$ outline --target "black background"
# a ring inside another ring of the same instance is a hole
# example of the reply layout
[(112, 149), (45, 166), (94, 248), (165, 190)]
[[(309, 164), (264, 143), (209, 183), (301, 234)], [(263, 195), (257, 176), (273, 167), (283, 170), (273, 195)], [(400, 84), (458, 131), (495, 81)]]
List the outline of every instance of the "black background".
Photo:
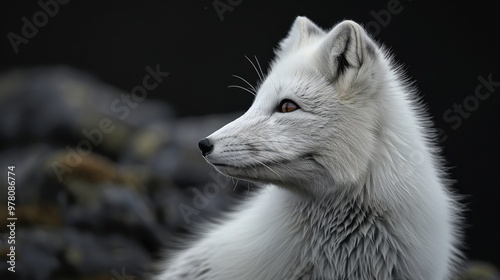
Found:
[(244, 56), (257, 57), (266, 69), (273, 55), (273, 48), (286, 34), (296, 15), (305, 15), (325, 29), (344, 19), (351, 19), (371, 27), (372, 34), (380, 42), (388, 46), (415, 82), (441, 133), (441, 143), (453, 177), (457, 182), (454, 186), (458, 193), (464, 195), (467, 206), (466, 251), (469, 258), (488, 261), (500, 266), (499, 176), (498, 149), (499, 138), (498, 115), (500, 86), (485, 100), (479, 101), (478, 107), (465, 117), (460, 125), (444, 117), (445, 112), (473, 97), (481, 76), (500, 82), (498, 44), (499, 28), (498, 18), (499, 10), (489, 3), (458, 1), (447, 3), (401, 0), (399, 6), (401, 11), (382, 24), (373, 16), (395, 1), (316, 1), (272, 2), (243, 0), (237, 1), (220, 0), (220, 3), (233, 3), (232, 11), (223, 12), (221, 21), (212, 1), (173, 2), (161, 1), (90, 1), (72, 0), (60, 8), (27, 44), (21, 44), (16, 55), (7, 36), (10, 31), (21, 36), (22, 17), (26, 17), (32, 22), (33, 14), (42, 9), (35, 1), (10, 1), (1, 8), (0, 70), (41, 65), (68, 65), (88, 72), (105, 82), (127, 91), (142, 82), (146, 66), (160, 64), (162, 70), (171, 74), (148, 98), (168, 101), (175, 109), (178, 116), (182, 116), (241, 111), (249, 107), (254, 97), (240, 90), (226, 88), (232, 84), (243, 85), (232, 74), (243, 76), (253, 83), (257, 81), (257, 75)]

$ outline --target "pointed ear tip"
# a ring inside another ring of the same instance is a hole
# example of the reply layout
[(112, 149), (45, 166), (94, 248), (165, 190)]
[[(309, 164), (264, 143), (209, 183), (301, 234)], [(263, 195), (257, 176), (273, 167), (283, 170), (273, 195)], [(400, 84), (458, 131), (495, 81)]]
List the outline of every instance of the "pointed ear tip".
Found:
[(363, 29), (361, 25), (356, 22), (352, 20), (344, 20), (337, 25), (338, 26), (344, 26), (348, 27), (357, 28)]
[(310, 22), (311, 22), (307, 17), (303, 16), (297, 16), (294, 21), (294, 24), (292, 25), (297, 25), (302, 26)]
[(305, 16), (297, 16), (295, 20), (296, 21), (311, 21)]

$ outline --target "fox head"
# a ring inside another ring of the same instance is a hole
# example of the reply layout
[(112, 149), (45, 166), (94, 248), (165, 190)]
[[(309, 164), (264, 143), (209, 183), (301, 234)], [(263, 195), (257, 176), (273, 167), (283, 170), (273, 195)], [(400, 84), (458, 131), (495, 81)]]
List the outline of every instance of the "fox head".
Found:
[(222, 173), (235, 178), (299, 189), (314, 186), (338, 186), (360, 182), (367, 171), (374, 150), (378, 124), (379, 103), (384, 100), (377, 95), (388, 66), (383, 51), (376, 45), (361, 26), (352, 21), (343, 21), (326, 32), (305, 17), (298, 17), (292, 26), (287, 37), (281, 41), (268, 75), (258, 89), (254, 102), (245, 114), (200, 141), (199, 145), (206, 160)]

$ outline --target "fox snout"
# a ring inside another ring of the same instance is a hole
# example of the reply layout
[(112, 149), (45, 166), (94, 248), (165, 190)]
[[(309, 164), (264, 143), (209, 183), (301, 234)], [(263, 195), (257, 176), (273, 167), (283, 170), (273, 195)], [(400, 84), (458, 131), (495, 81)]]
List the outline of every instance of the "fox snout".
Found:
[(205, 139), (200, 140), (198, 144), (199, 147), (201, 151), (203, 156), (205, 156), (207, 155), (213, 150), (214, 146), (210, 141), (208, 138), (203, 138)]

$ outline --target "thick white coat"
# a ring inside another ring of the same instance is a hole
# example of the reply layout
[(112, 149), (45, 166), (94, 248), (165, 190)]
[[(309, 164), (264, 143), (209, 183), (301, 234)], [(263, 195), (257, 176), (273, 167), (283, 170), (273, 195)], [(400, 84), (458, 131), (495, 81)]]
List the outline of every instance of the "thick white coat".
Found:
[[(459, 215), (457, 203), (447, 190), (447, 180), (429, 128), (429, 121), (410, 88), (385, 51), (374, 42), (359, 25), (351, 21), (341, 22), (327, 33), (304, 17), (298, 17), (286, 38), (280, 44), (269, 74), (259, 87), (254, 103), (244, 115), (207, 137), (215, 147), (205, 158), (222, 173), (232, 177), (266, 184), (262, 190), (219, 224), (209, 226), (199, 239), (167, 261), (163, 272), (157, 279), (229, 280), (332, 279), (403, 279), (442, 280), (452, 278), (459, 260)], [(296, 111), (280, 113), (279, 103), (287, 98), (300, 106)]]

